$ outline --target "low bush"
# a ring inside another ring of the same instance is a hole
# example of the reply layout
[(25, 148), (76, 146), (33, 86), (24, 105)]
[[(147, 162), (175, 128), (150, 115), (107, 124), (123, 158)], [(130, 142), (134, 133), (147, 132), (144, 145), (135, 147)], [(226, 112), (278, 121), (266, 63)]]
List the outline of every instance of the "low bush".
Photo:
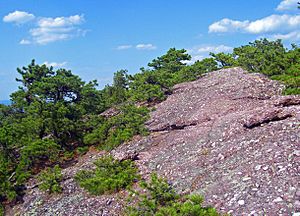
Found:
[(31, 169), (35, 167), (39, 167), (39, 166), (47, 161), (51, 163), (58, 159), (59, 149), (60, 148), (58, 144), (51, 140), (45, 140), (47, 139), (43, 140), (38, 140), (31, 143), (24, 147), (21, 151), (21, 156), (20, 161), (16, 169), (17, 182), (20, 184), (24, 183), (30, 176), (31, 174)]
[(127, 208), (126, 215), (131, 216), (141, 216), (139, 215), (148, 216), (212, 216), (218, 216), (220, 215), (214, 208), (210, 207), (202, 207), (203, 199), (201, 196), (196, 194), (182, 197), (178, 194), (175, 191), (172, 187), (166, 180), (160, 178), (155, 174), (151, 174), (151, 180), (149, 183), (142, 181), (140, 185), (144, 189), (143, 193), (135, 191), (133, 193), (138, 196), (134, 196), (135, 201), (132, 201), (137, 204), (134, 206), (130, 206)]
[(3, 152), (2, 152), (0, 148), (0, 207), (1, 205), (1, 201), (7, 200), (10, 201), (14, 200), (17, 196), (17, 193), (13, 184), (10, 180), (11, 176), (12, 176), (13, 164), (8, 156)]
[(62, 187), (60, 185), (61, 180), (62, 182), (62, 177), (61, 168), (57, 165), (55, 165), (54, 168), (48, 168), (43, 171), (39, 174), (38, 179), (40, 182), (39, 189), (43, 191), (46, 191), (50, 193), (59, 193), (62, 191)]
[(130, 187), (136, 179), (138, 179), (137, 169), (132, 161), (128, 160), (120, 161), (114, 159), (110, 156), (104, 156), (96, 161), (94, 164), (96, 165), (96, 169), (92, 171), (86, 170), (81, 170), (76, 174), (75, 178), (79, 185), (85, 189), (90, 193), (94, 195), (99, 195), (107, 193), (112, 193)]
[(4, 216), (4, 208), (2, 204), (0, 202), (0, 216)]
[(89, 147), (87, 146), (82, 146), (84, 147), (79, 147), (76, 149), (76, 153), (80, 155), (84, 155), (85, 154), (89, 151)]
[(92, 132), (87, 134), (84, 138), (85, 144), (90, 145), (98, 144), (101, 149), (107, 150), (111, 150), (124, 142), (128, 141), (135, 135), (147, 135), (147, 131), (144, 125), (145, 121), (149, 118), (149, 110), (144, 107), (137, 107), (131, 104), (127, 104), (119, 108), (120, 113), (117, 115), (107, 119), (103, 120)]

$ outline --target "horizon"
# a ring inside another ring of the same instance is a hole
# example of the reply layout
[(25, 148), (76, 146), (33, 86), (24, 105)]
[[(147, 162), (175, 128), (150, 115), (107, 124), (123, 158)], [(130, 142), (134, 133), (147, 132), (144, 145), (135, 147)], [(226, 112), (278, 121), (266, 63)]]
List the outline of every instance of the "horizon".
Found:
[(0, 70), (0, 84), (2, 88), (0, 94), (0, 101), (9, 100), (9, 95), (17, 89), (18, 84), (14, 79), (19, 76), (15, 68), (27, 66), (34, 58), (38, 64), (45, 64), (69, 69), (86, 81), (97, 79), (100, 87), (110, 83), (114, 72), (121, 69), (127, 69), (130, 74), (138, 73), (140, 67), (146, 67), (148, 62), (165, 53), (170, 47), (185, 48), (192, 56), (194, 61), (208, 56), (209, 52), (230, 52), (233, 48), (264, 37), (271, 39), (282, 39), (286, 46), (300, 41), (300, 16), (297, 10), (297, 1), (293, 0), (260, 1), (256, 0), (251, 0), (237, 4), (235, 0), (230, 0), (226, 2), (218, 0), (211, 2), (188, 1), (184, 4), (179, 0), (161, 2), (157, 0), (150, 0), (124, 2), (120, 1), (109, 2), (79, 1), (75, 2), (68, 0), (63, 2), (55, 0), (37, 4), (30, 0), (22, 1), (12, 0), (5, 0), (0, 3), (0, 28), (2, 33), (0, 41), (2, 49), (0, 56), (1, 65)]
[(10, 105), (11, 103), (12, 102), (8, 99), (9, 100), (0, 100), (0, 106), (1, 104), (4, 105)]

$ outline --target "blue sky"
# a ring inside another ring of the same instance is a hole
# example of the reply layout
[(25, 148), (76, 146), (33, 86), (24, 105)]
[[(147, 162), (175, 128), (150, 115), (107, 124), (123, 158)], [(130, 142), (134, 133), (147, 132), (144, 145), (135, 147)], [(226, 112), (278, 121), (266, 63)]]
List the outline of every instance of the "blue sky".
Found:
[(28, 65), (33, 58), (38, 62), (70, 69), (87, 81), (97, 79), (100, 85), (103, 86), (111, 81), (114, 72), (120, 69), (128, 69), (130, 73), (135, 73), (153, 59), (163, 54), (171, 47), (186, 48), (195, 60), (205, 57), (210, 52), (230, 51), (234, 47), (241, 45), (262, 37), (266, 37), (271, 39), (282, 38), (286, 44), (300, 42), (300, 16), (297, 10), (297, 0), (249, 0), (245, 1), (237, 0), (219, 0), (209, 1), (189, 0), (185, 1), (175, 0), (117, 0), (111, 1), (93, 0), (0, 0), (0, 45), (1, 49), (0, 56), (0, 100), (9, 98), (10, 93), (17, 89), (18, 83), (14, 80), (18, 75), (15, 68)]

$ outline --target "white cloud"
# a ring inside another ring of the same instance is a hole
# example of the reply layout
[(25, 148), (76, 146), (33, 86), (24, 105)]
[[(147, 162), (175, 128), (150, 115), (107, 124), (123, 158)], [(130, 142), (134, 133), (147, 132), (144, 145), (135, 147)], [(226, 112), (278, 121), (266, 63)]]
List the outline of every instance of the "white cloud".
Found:
[(116, 48), (118, 50), (124, 50), (132, 48), (132, 45), (121, 45)]
[(190, 49), (188, 49), (188, 53), (193, 56), (202, 56), (203, 58), (210, 55), (208, 54), (211, 52), (215, 53), (226, 52), (224, 53), (231, 52), (233, 49), (233, 47), (228, 46), (224, 45), (198, 45), (200, 46), (196, 46)]
[(278, 31), (285, 31), (289, 30), (298, 29), (300, 26), (300, 15), (271, 15), (271, 16), (258, 20), (255, 21), (250, 23), (246, 30), (247, 31), (254, 34), (263, 33), (273, 32)]
[(297, 10), (298, 0), (282, 0), (278, 6), (277, 6), (276, 10), (280, 11), (293, 10)]
[(22, 45), (28, 45), (32, 43), (29, 41), (29, 40), (23, 39), (18, 43)]
[(152, 44), (138, 44), (137, 46), (136, 44), (136, 49), (141, 50), (154, 50), (158, 48)]
[(85, 36), (83, 35), (87, 32), (77, 27), (81, 24), (84, 22), (84, 16), (82, 15), (75, 15), (73, 16), (68, 17), (46, 18), (40, 18), (38, 22), (37, 23), (37, 28), (32, 29), (29, 31), (32, 37), (33, 42), (37, 44), (44, 45), (53, 42), (58, 41), (65, 40), (78, 36)]
[(138, 44), (136, 45), (121, 45), (116, 48), (118, 50), (123, 50), (132, 49), (130, 48), (134, 47), (138, 50), (154, 50), (158, 48), (152, 44)]
[(72, 37), (70, 36), (72, 35), (66, 34), (62, 34), (53, 33), (49, 34), (43, 34), (37, 37), (35, 37), (33, 38), (34, 42), (41, 45), (45, 45), (49, 43), (59, 41), (66, 40)]
[(192, 59), (187, 61), (183, 61), (183, 63), (185, 63), (189, 65), (192, 64), (198, 60), (200, 61), (204, 59), (205, 58), (210, 57), (209, 55), (211, 52), (216, 53), (224, 52), (227, 53), (232, 51), (233, 49), (234, 48), (229, 46), (223, 45), (198, 45), (200, 46), (196, 46), (190, 49), (188, 49), (188, 53), (192, 56)]
[(53, 67), (62, 67), (66, 65), (68, 63), (66, 62), (60, 62), (62, 63), (55, 62), (51, 62), (45, 61), (47, 62), (42, 63), (48, 67), (52, 66)]
[(300, 31), (295, 31), (285, 34), (275, 34), (271, 36), (271, 39), (279, 39), (291, 41), (300, 41)]
[(35, 17), (34, 15), (27, 12), (21, 11), (17, 11), (17, 10), (3, 17), (3, 22), (10, 22), (18, 24), (22, 24), (30, 21), (34, 19)]
[(231, 20), (227, 18), (225, 18), (221, 20), (210, 25), (209, 27), (209, 31), (210, 33), (219, 32), (223, 33), (226, 32), (234, 32), (243, 29), (249, 25), (249, 21), (248, 20), (244, 21), (239, 21)]
[(191, 60), (185, 60), (181, 62), (188, 65), (191, 65), (197, 61), (199, 60), (200, 61), (204, 59), (205, 57), (201, 55), (196, 55), (192, 56)]
[(247, 20), (245, 21), (237, 21), (228, 19), (224, 19), (220, 21), (216, 22), (209, 26), (209, 33), (218, 32), (242, 32), (254, 34), (270, 33), (275, 32), (286, 32), (296, 30), (300, 28), (300, 15), (288, 15), (273, 15), (260, 19), (251, 22)]
[[(23, 45), (32, 44), (44, 45), (53, 42), (71, 39), (72, 38), (85, 35), (87, 31), (79, 28), (79, 27), (85, 20), (83, 15), (74, 15), (67, 17), (58, 17), (54, 18), (50, 17), (43, 17), (35, 19), (35, 23), (36, 27), (29, 30), (30, 37), (27, 39), (22, 39), (19, 43)], [(16, 11), (16, 12), (9, 14), (3, 18), (3, 21), (8, 22), (14, 22), (18, 24), (26, 22), (35, 18), (34, 15), (24, 12)]]
[(76, 25), (78, 25), (84, 22), (84, 16), (82, 15), (73, 15), (75, 16), (66, 17), (48, 18), (41, 18), (38, 22), (38, 26), (41, 28), (64, 28)]
[(197, 53), (207, 53), (214, 52), (212, 53), (228, 52), (232, 51), (233, 49), (232, 47), (223, 45), (219, 45), (215, 46), (203, 46), (197, 49)]

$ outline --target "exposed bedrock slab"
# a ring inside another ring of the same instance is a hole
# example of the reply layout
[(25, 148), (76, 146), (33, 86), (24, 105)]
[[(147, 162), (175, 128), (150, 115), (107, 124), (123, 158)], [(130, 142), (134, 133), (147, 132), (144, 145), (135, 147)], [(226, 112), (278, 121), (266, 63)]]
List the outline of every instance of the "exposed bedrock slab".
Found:
[(283, 86), (261, 75), (248, 73), (239, 68), (233, 68), (210, 73), (196, 81), (175, 86), (173, 94), (165, 101), (156, 106), (156, 111), (152, 112), (147, 126), (153, 133), (149, 136), (122, 146), (114, 154), (119, 157), (126, 154), (139, 154), (137, 162), (145, 173), (155, 171), (171, 180), (178, 190), (183, 193), (192, 192), (197, 192), (204, 195), (207, 203), (215, 206), (223, 212), (229, 212), (233, 215), (291, 215), (299, 210), (300, 178), (300, 96), (280, 96)]

